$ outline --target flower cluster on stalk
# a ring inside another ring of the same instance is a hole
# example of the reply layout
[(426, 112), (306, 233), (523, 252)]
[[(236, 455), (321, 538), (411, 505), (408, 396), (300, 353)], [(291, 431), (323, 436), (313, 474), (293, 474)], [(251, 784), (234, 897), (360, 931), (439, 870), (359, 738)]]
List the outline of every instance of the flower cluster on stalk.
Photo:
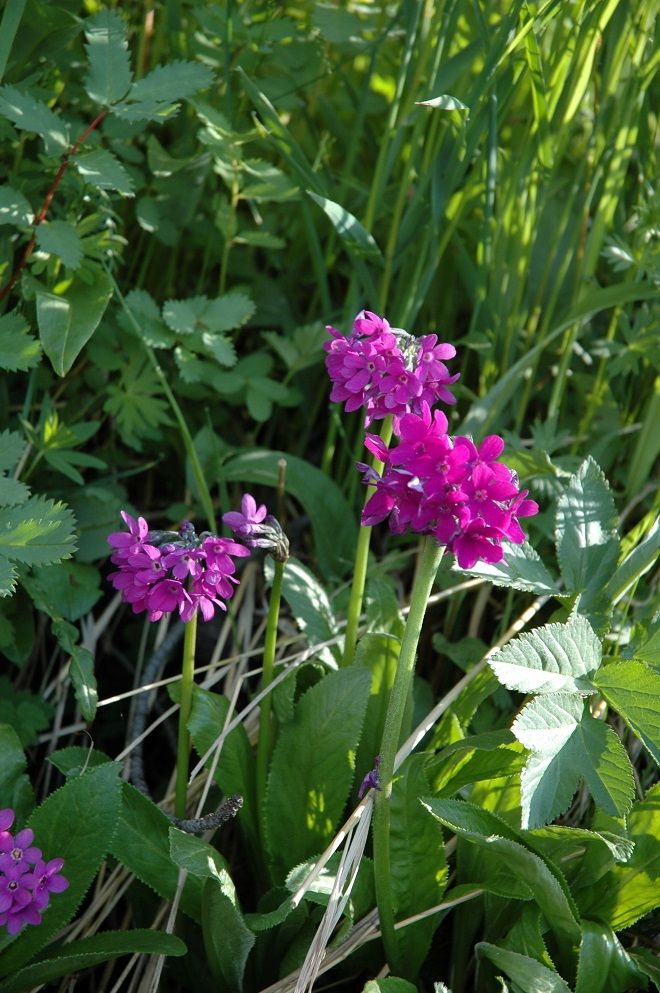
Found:
[(326, 326), (332, 340), (325, 343), (327, 369), (333, 384), (330, 400), (343, 403), (347, 412), (365, 408), (367, 423), (392, 415), (396, 418), (410, 411), (420, 411), (424, 403), (433, 404), (440, 400), (449, 405), (456, 402), (449, 388), (459, 378), (458, 374), (450, 375), (444, 360), (453, 358), (457, 352), (452, 344), (438, 343), (437, 335), (432, 334), (416, 337), (401, 329), (391, 327), (387, 319), (369, 311), (362, 311), (355, 318), (351, 334), (345, 336), (332, 326)]
[(249, 556), (251, 548), (265, 548), (275, 557), (288, 555), (288, 542), (275, 518), (268, 515), (264, 505), (257, 507), (253, 497), (246, 493), (242, 501), (242, 513), (230, 512), (224, 515), (225, 521), (243, 543), (205, 532), (198, 535), (190, 522), (184, 521), (178, 532), (151, 530), (144, 517), (135, 518), (123, 510), (121, 515), (127, 529), (111, 533), (107, 540), (113, 550), (111, 561), (119, 568), (107, 577), (114, 587), (131, 606), (134, 613), (146, 612), (152, 622), (169, 613), (178, 613), (184, 622), (189, 622), (198, 610), (205, 621), (211, 620), (217, 608), (224, 611), (239, 582), (234, 559)]
[(9, 832), (14, 820), (14, 811), (10, 808), (0, 810), (0, 927), (5, 926), (10, 936), (18, 933), (25, 924), (37, 925), (41, 923), (43, 911), (49, 906), (50, 894), (61, 893), (69, 887), (69, 881), (59, 873), (65, 863), (61, 857), (45, 862), (40, 849), (32, 845), (34, 837), (32, 830), (26, 829), (18, 832), (15, 837)]
[[(392, 329), (386, 319), (364, 310), (355, 318), (352, 334), (346, 338), (330, 326), (331, 341), (326, 344), (326, 364), (333, 383), (331, 399), (345, 403), (345, 410), (366, 409), (366, 423), (393, 413), (393, 428), (397, 443), (389, 447), (377, 435), (367, 434), (364, 445), (384, 466), (382, 477), (372, 468), (359, 463), (365, 483), (375, 488), (362, 511), (362, 524), (367, 527), (389, 518), (389, 526), (393, 533), (411, 532), (430, 535), (452, 552), (461, 568), (472, 569), (478, 561), (497, 563), (504, 557), (503, 542), (522, 543), (525, 537), (518, 519), (538, 513), (538, 505), (519, 489), (517, 475), (498, 459), (504, 448), (503, 438), (491, 434), (478, 447), (468, 436), (449, 436), (446, 414), (432, 406), (439, 401), (455, 402), (447, 387), (458, 379), (458, 375), (450, 376), (442, 359), (453, 357), (455, 350), (451, 344), (438, 345), (436, 334), (414, 338), (399, 329)], [(398, 387), (389, 371), (392, 366), (399, 369)]]

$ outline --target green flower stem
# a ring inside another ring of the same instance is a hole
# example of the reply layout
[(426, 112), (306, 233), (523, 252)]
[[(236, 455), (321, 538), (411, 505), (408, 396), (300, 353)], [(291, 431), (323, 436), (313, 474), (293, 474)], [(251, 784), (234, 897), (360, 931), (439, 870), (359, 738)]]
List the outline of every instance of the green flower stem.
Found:
[(404, 715), (413, 682), (416, 652), (428, 601), (444, 549), (431, 537), (426, 537), (413, 589), (409, 612), (403, 636), (395, 677), (390, 696), (381, 746), (379, 773), (381, 789), (376, 794), (373, 824), (374, 866), (377, 903), (381, 930), (388, 963), (393, 974), (399, 974), (399, 952), (394, 925), (393, 897), (391, 885), (390, 842), (390, 804), (395, 758), (400, 739)]
[(175, 796), (175, 816), (182, 819), (186, 817), (187, 786), (189, 763), (190, 739), (187, 726), (191, 711), (194, 676), (194, 668), (197, 622), (197, 612), (185, 625), (180, 696), (180, 705), (178, 735)]
[[(263, 667), (260, 689), (264, 690), (272, 682), (273, 676), (284, 567), (285, 562), (275, 561), (273, 579), (270, 595), (267, 623), (264, 642)], [(256, 780), (258, 808), (261, 813), (264, 809), (265, 793), (272, 734), (271, 719), (272, 694), (268, 693), (260, 702), (260, 722), (256, 761)]]
[[(351, 593), (347, 615), (347, 623), (345, 637), (343, 659), (343, 665), (350, 665), (353, 661), (357, 639), (357, 635), (366, 579), (371, 531), (371, 527), (360, 527), (356, 552)], [(388, 445), (392, 435), (392, 417), (388, 416), (383, 422), (381, 429), (380, 436), (385, 445)], [(372, 468), (382, 476), (383, 465), (375, 456), (372, 460)], [(375, 486), (368, 486), (365, 500), (365, 505), (375, 491)]]

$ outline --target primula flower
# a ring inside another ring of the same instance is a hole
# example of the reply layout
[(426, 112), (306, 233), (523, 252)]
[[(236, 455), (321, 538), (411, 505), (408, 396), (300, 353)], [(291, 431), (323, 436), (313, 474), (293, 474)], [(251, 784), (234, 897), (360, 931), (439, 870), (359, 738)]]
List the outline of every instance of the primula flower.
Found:
[(417, 338), (402, 329), (391, 327), (387, 319), (368, 311), (362, 311), (355, 318), (351, 335), (345, 336), (331, 325), (326, 328), (332, 340), (324, 344), (327, 370), (333, 383), (330, 400), (344, 404), (347, 412), (365, 408), (367, 424), (392, 414), (396, 419), (411, 411), (419, 413), (424, 403), (431, 406), (440, 400), (448, 405), (456, 402), (449, 388), (460, 376), (450, 374), (443, 360), (455, 357), (454, 345), (439, 342), (435, 333)]
[(527, 491), (519, 491), (516, 474), (496, 458), (504, 449), (503, 439), (491, 435), (478, 447), (466, 436), (451, 437), (446, 434), (447, 420), (438, 410), (432, 413), (425, 403), (420, 414), (408, 414), (400, 418), (398, 425), (398, 445), (389, 448), (376, 436), (368, 434), (364, 444), (385, 466), (382, 478), (367, 469), (364, 481), (376, 489), (363, 510), (362, 525), (369, 526), (388, 518), (390, 529), (395, 533), (403, 533), (407, 530), (431, 535), (453, 553), (462, 569), (472, 569), (478, 560), (495, 563), (503, 559), (503, 542), (521, 543), (525, 537), (519, 523), (519, 518), (536, 514), (539, 506), (527, 497)]
[(276, 518), (268, 514), (265, 505), (257, 506), (256, 502), (250, 494), (244, 494), (241, 503), (241, 512), (230, 511), (223, 515), (223, 522), (230, 527), (235, 535), (240, 538), (251, 548), (258, 548), (266, 550), (277, 561), (284, 562), (289, 556), (289, 542)]
[(69, 887), (69, 881), (60, 873), (65, 861), (59, 858), (44, 862), (39, 848), (32, 845), (34, 835), (30, 829), (21, 830), (14, 838), (9, 831), (14, 819), (14, 811), (10, 809), (0, 810), (0, 921), (0, 927), (4, 926), (10, 935), (17, 934), (25, 924), (39, 925), (42, 919), (42, 914), (48, 907), (51, 893), (60, 893)]
[(134, 613), (147, 612), (151, 621), (156, 621), (166, 614), (177, 612), (184, 622), (190, 621), (198, 609), (205, 621), (211, 620), (217, 608), (226, 611), (226, 601), (232, 596), (238, 580), (234, 578), (235, 567), (234, 558), (249, 556), (249, 548), (232, 540), (203, 533), (199, 537), (190, 522), (184, 521), (178, 532), (150, 530), (144, 518), (136, 520), (123, 511), (122, 516), (129, 532), (114, 532), (107, 540), (114, 550), (110, 560), (120, 568), (108, 577), (114, 588), (118, 590), (125, 602), (130, 603)]

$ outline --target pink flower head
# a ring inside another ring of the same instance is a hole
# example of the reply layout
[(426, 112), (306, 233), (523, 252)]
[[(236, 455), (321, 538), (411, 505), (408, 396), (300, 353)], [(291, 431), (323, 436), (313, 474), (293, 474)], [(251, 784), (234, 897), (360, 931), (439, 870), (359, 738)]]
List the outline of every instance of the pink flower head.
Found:
[(55, 858), (46, 863), (42, 859), (36, 863), (32, 872), (26, 879), (26, 885), (31, 886), (34, 904), (41, 911), (49, 904), (49, 894), (53, 893), (57, 894), (65, 891), (69, 886), (69, 882), (64, 876), (59, 874), (65, 862), (62, 858)]
[(17, 934), (25, 924), (38, 925), (41, 921), (41, 915), (48, 905), (50, 893), (60, 893), (70, 884), (59, 872), (63, 866), (63, 859), (57, 858), (47, 863), (43, 862), (40, 849), (32, 845), (34, 835), (32, 829), (23, 829), (13, 838), (8, 830), (14, 819), (14, 811), (10, 809), (0, 810), (0, 841), (2, 845), (0, 857), (0, 927), (5, 927), (10, 935)]
[(267, 515), (267, 509), (264, 504), (257, 506), (255, 499), (248, 492), (241, 498), (241, 512), (232, 511), (228, 512), (223, 515), (223, 522), (230, 527), (234, 534), (247, 537), (264, 519)]
[(280, 524), (274, 516), (267, 514), (267, 509), (263, 504), (258, 507), (253, 497), (249, 494), (244, 494), (241, 503), (241, 512), (228, 512), (223, 515), (223, 522), (231, 528), (235, 535), (241, 538), (249, 548), (261, 548), (269, 552), (276, 561), (284, 562), (288, 558), (289, 550), (289, 542)]

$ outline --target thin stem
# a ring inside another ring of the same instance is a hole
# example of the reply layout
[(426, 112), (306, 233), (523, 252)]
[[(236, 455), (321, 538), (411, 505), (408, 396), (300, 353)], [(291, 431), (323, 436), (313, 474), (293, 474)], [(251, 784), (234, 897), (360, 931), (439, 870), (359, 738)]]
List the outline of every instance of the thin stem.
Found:
[(191, 711), (193, 686), (197, 621), (197, 612), (185, 625), (180, 693), (180, 705), (178, 735), (175, 798), (175, 814), (177, 818), (185, 818), (186, 814), (187, 787), (189, 760), (190, 740), (187, 726)]
[[(261, 691), (269, 686), (273, 679), (279, 615), (284, 568), (285, 562), (275, 561), (273, 579), (270, 595), (269, 606), (263, 653), (263, 669), (260, 687)], [(261, 700), (259, 734), (256, 761), (256, 779), (258, 806), (260, 813), (264, 810), (265, 793), (272, 734), (271, 721), (271, 711), (272, 695), (269, 693)]]
[[(343, 658), (343, 665), (349, 665), (353, 661), (357, 639), (357, 634), (362, 606), (367, 570), (371, 531), (371, 527), (361, 526), (359, 532), (354, 567), (352, 586), (347, 616)], [(392, 416), (383, 421), (380, 436), (384, 443), (388, 444), (392, 434)], [(382, 474), (383, 464), (375, 457), (372, 461), (372, 466), (377, 473)], [(365, 500), (365, 505), (375, 491), (375, 486), (368, 486)]]
[(381, 930), (388, 963), (393, 973), (399, 974), (399, 950), (395, 932), (390, 860), (390, 802), (395, 757), (401, 734), (403, 720), (413, 681), (416, 652), (428, 601), (444, 549), (431, 537), (426, 537), (411, 598), (410, 608), (402, 640), (394, 683), (391, 691), (381, 747), (379, 772), (381, 789), (376, 795), (373, 824), (374, 864), (377, 903)]

